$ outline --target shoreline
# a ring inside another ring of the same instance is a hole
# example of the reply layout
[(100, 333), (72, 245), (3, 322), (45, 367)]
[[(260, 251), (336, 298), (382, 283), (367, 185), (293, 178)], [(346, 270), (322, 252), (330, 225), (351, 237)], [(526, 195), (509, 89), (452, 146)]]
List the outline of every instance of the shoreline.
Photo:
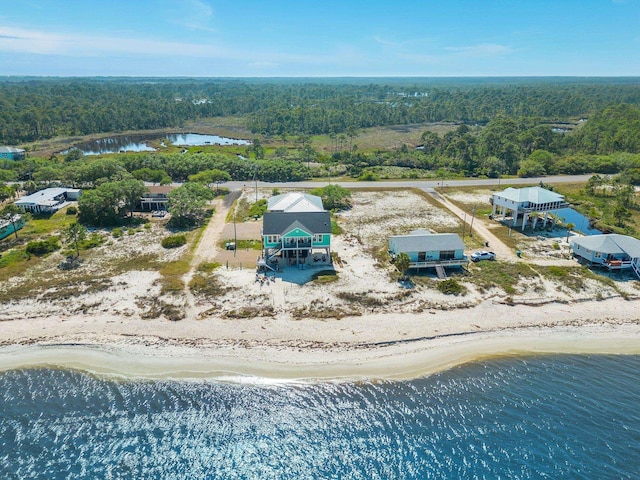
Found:
[[(143, 332), (110, 332), (104, 319), (94, 319), (90, 333), (69, 319), (47, 320), (52, 328), (48, 335), (36, 334), (40, 322), (14, 321), (24, 327), (15, 329), (9, 337), (1, 335), (0, 372), (15, 369), (44, 367), (72, 369), (112, 378), (157, 380), (164, 379), (196, 380), (201, 379), (243, 383), (314, 383), (332, 381), (406, 380), (427, 376), (464, 364), (495, 357), (556, 354), (640, 354), (640, 321), (636, 313), (637, 302), (618, 299), (605, 301), (607, 308), (591, 308), (604, 302), (593, 302), (571, 305), (553, 324), (547, 321), (550, 316), (557, 315), (559, 306), (537, 307), (486, 305), (494, 315), (491, 322), (481, 321), (485, 313), (479, 306), (463, 311), (430, 313), (425, 316), (393, 315), (385, 320), (379, 314), (347, 320), (354, 329), (368, 323), (372, 330), (347, 340), (348, 335), (337, 334), (333, 325), (317, 321), (295, 322), (297, 328), (286, 337), (260, 329), (261, 334), (236, 333), (210, 325), (209, 335), (202, 335), (202, 325), (163, 324), (183, 329), (182, 335), (153, 336)], [(406, 322), (418, 324), (415, 331), (424, 335), (408, 337), (402, 331)], [(485, 327), (475, 332), (467, 328), (469, 323), (484, 323)], [(318, 323), (325, 325), (326, 335), (313, 335)], [(442, 330), (454, 316), (463, 317), (463, 321)], [(0, 322), (0, 333), (7, 333), (5, 328), (13, 321)], [(429, 317), (441, 317), (429, 325), (420, 327)], [(506, 308), (512, 315), (508, 319), (501, 310)], [(283, 328), (292, 326), (285, 319)]]

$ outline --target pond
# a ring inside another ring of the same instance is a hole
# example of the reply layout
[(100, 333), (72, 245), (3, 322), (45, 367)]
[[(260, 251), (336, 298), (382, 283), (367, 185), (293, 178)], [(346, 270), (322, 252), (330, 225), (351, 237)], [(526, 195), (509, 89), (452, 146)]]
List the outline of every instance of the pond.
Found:
[(562, 219), (564, 224), (572, 223), (575, 225), (574, 230), (582, 233), (585, 235), (598, 235), (602, 233), (601, 231), (590, 227), (589, 218), (575, 210), (571, 208), (564, 208), (557, 212), (558, 216)]
[[(145, 134), (121, 135), (103, 138), (77, 144), (73, 148), (80, 150), (85, 155), (95, 155), (124, 152), (132, 152), (155, 151), (157, 150), (146, 143), (148, 142), (160, 139), (165, 139), (178, 146), (230, 145), (250, 145), (249, 141), (218, 136), (194, 133), (178, 134), (173, 133), (169, 134), (160, 133), (158, 134)], [(69, 150), (64, 150), (60, 154), (67, 154)]]

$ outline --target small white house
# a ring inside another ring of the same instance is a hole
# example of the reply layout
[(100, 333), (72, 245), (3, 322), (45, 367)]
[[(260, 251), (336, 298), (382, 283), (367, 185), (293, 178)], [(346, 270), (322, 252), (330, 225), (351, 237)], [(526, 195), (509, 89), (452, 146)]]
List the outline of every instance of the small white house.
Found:
[(553, 212), (569, 206), (562, 195), (540, 187), (529, 187), (518, 189), (510, 187), (502, 192), (493, 194), (490, 201), (493, 205), (492, 218), (501, 215), (503, 220), (510, 214), (513, 220), (512, 226), (516, 226), (520, 217), (522, 220), (522, 230), (524, 230), (532, 212), (544, 213), (544, 219), (545, 225), (547, 220), (547, 213)]
[(70, 201), (78, 200), (81, 194), (81, 189), (76, 189), (56, 187), (57, 188), (48, 188), (23, 197), (16, 201), (15, 205), (27, 211), (37, 214), (41, 213), (46, 214), (50, 214), (68, 205)]
[(633, 269), (637, 276), (640, 277), (640, 240), (629, 236), (617, 234), (603, 234), (598, 235), (575, 237), (570, 241), (570, 245), (573, 251), (573, 254), (577, 259), (590, 265), (595, 265), (604, 267), (610, 270)]

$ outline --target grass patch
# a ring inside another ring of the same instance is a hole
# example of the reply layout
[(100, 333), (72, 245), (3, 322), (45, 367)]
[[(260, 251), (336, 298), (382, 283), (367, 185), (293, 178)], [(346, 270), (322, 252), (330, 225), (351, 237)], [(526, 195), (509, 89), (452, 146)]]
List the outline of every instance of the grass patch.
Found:
[[(236, 249), (255, 250), (262, 250), (262, 242), (259, 240), (236, 240)], [(232, 243), (235, 241), (232, 239), (227, 239), (227, 240), (220, 241), (218, 245), (223, 249), (226, 247), (226, 243)]]
[(340, 279), (334, 270), (324, 270), (314, 273), (311, 280), (318, 284), (325, 284), (332, 283)]
[(454, 296), (463, 295), (463, 297), (466, 293), (466, 288), (460, 284), (454, 278), (450, 278), (445, 280), (437, 282), (437, 289), (442, 293), (448, 295), (456, 295)]
[(197, 268), (197, 272), (201, 273), (208, 274), (212, 273), (215, 269), (220, 268), (222, 265), (218, 262), (204, 262), (206, 263), (201, 263)]
[(519, 282), (524, 279), (533, 279), (539, 276), (528, 264), (520, 262), (513, 263), (494, 261), (495, 262), (485, 261), (473, 265), (473, 276), (470, 280), (482, 291), (495, 287), (501, 288), (506, 294), (513, 295), (517, 293), (516, 287)]
[(196, 274), (191, 280), (188, 286), (191, 292), (195, 295), (203, 297), (218, 297), (224, 295), (229, 289), (229, 287), (224, 287), (215, 275), (210, 275)]
[(190, 263), (188, 259), (182, 259), (175, 261), (166, 263), (162, 265), (158, 272), (162, 275), (161, 284), (161, 291), (163, 294), (172, 293), (178, 293), (183, 291), (184, 287), (183, 276), (189, 271)]
[(186, 235), (182, 234), (176, 234), (163, 238), (161, 242), (162, 247), (166, 249), (178, 248), (186, 244), (187, 240)]
[(382, 306), (386, 304), (385, 300), (377, 297), (371, 296), (367, 293), (363, 292), (359, 293), (347, 292), (338, 292), (336, 296), (341, 299), (349, 303), (353, 303), (370, 308)]
[(246, 307), (239, 309), (232, 310), (224, 314), (225, 319), (226, 318), (242, 319), (251, 318), (269, 316), (274, 316), (275, 312), (273, 306), (269, 305), (264, 306), (256, 307)]

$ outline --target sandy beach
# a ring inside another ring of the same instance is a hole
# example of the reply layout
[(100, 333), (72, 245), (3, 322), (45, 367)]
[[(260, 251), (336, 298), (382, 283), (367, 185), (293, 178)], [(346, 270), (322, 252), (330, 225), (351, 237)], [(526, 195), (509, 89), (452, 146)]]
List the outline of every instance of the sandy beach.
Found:
[[(239, 381), (261, 378), (267, 381), (285, 380), (290, 381), (384, 379), (408, 379), (422, 376), (486, 357), (522, 354), (577, 353), (640, 354), (640, 325), (638, 321), (638, 302), (613, 299), (600, 302), (584, 302), (572, 305), (554, 304), (538, 307), (498, 305), (488, 302), (472, 309), (427, 313), (417, 316), (387, 314), (354, 317), (322, 322), (307, 320), (292, 322), (273, 319), (247, 319), (241, 323), (220, 321), (213, 328), (208, 322), (188, 321), (156, 325), (156, 321), (130, 323), (111, 317), (94, 318), (78, 317), (7, 322), (1, 324), (0, 370), (40, 366), (73, 368), (95, 373), (133, 378), (210, 378)], [(148, 334), (155, 327), (162, 327), (162, 336)]]
[[(461, 221), (445, 209), (408, 190), (391, 195), (380, 192), (355, 192), (352, 209), (337, 216), (345, 232), (332, 240), (332, 249), (342, 260), (335, 268), (336, 280), (329, 283), (315, 283), (309, 278), (327, 267), (285, 271), (266, 281), (258, 281), (255, 270), (256, 251), (226, 252), (220, 245), (228, 236), (230, 225), (224, 221), (230, 205), (220, 202), (196, 250), (184, 284), (201, 275), (202, 282), (213, 282), (217, 293), (193, 291), (162, 292), (158, 270), (135, 270), (136, 257), (170, 262), (184, 255), (187, 247), (166, 251), (158, 246), (164, 231), (157, 227), (118, 239), (115, 248), (109, 243), (88, 254), (79, 273), (92, 275), (93, 284), (74, 283), (72, 296), (47, 287), (4, 303), (0, 309), (0, 370), (40, 366), (75, 368), (96, 373), (136, 378), (205, 378), (276, 381), (415, 378), (485, 357), (517, 354), (578, 353), (640, 354), (640, 303), (637, 280), (626, 278), (605, 283), (585, 277), (575, 289), (544, 274), (517, 279), (510, 294), (496, 287), (479, 287), (468, 274), (455, 277), (466, 287), (463, 296), (445, 295), (434, 288), (438, 280), (426, 276), (410, 290), (389, 277), (393, 266), (381, 265), (372, 250), (383, 248), (387, 235), (425, 227), (455, 232)], [(572, 266), (563, 233), (552, 238), (531, 238), (523, 245), (529, 265), (540, 270), (550, 264)], [(31, 274), (47, 279), (70, 274), (57, 271), (55, 254)], [(259, 222), (241, 224), (240, 233), (249, 240), (259, 234)], [(130, 259), (134, 268), (114, 276), (109, 268)], [(29, 284), (26, 275), (4, 283), (6, 291)], [(223, 265), (207, 276), (198, 268), (209, 261)], [(162, 311), (169, 305), (183, 316), (173, 322)], [(493, 229), (502, 227), (476, 219), (476, 228)], [(483, 191), (467, 201), (482, 201), (488, 193)], [(516, 262), (513, 254), (501, 261)]]

